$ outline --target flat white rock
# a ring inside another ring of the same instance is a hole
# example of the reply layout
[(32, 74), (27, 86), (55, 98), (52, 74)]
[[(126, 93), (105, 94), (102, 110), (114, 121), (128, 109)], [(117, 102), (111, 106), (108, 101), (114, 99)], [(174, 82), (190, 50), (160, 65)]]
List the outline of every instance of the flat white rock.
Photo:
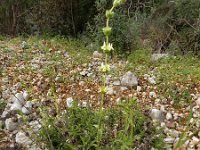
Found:
[(22, 110), (21, 110), (23, 114), (27, 114), (26, 115), (30, 114), (30, 112), (26, 107), (22, 107)]
[(149, 92), (149, 97), (152, 98), (156, 98), (157, 97), (155, 92), (151, 91), (153, 92)]
[(122, 76), (121, 81), (121, 85), (123, 86), (130, 87), (134, 87), (138, 85), (138, 79), (137, 78), (132, 72), (128, 71), (125, 75)]
[(141, 86), (137, 86), (137, 92), (139, 92), (143, 89), (142, 88)]
[(10, 113), (9, 114), (8, 110), (4, 110), (1, 116), (1, 118), (7, 118), (8, 117)]
[(14, 97), (14, 101), (16, 101), (22, 104), (23, 104), (25, 99), (24, 98), (23, 93), (17, 93)]
[(113, 84), (115, 86), (120, 86), (121, 82), (120, 84), (120, 81), (114, 81)]
[(93, 58), (96, 58), (101, 59), (103, 56), (103, 54), (98, 52), (99, 51), (94, 51), (93, 54)]
[(24, 100), (28, 100), (29, 99), (29, 95), (27, 91), (25, 91), (24, 90), (23, 95)]
[(155, 77), (149, 77), (148, 80), (149, 83), (152, 84), (156, 84)]
[(14, 122), (12, 119), (13, 118), (9, 118), (5, 120), (5, 126), (8, 131), (12, 131), (16, 130), (18, 126), (18, 122)]
[(165, 143), (172, 144), (174, 143), (175, 139), (176, 138), (168, 137), (164, 139)]
[(157, 109), (152, 109), (150, 112), (150, 118), (151, 116), (152, 120), (156, 120), (162, 122), (164, 119), (164, 115), (162, 111)]
[(200, 105), (200, 97), (198, 97), (197, 101), (196, 99), (196, 104), (199, 105)]
[(169, 120), (171, 120), (173, 118), (172, 114), (168, 112), (166, 115), (166, 119)]
[(11, 105), (10, 109), (11, 111), (14, 110), (22, 110), (22, 106), (21, 103), (20, 103), (16, 101)]
[(152, 61), (156, 61), (162, 58), (165, 58), (169, 56), (169, 54), (165, 53), (166, 54), (154, 53), (156, 54), (152, 54), (152, 59), (151, 57)]
[(107, 94), (110, 95), (114, 95), (115, 93), (115, 92), (112, 87), (108, 87), (107, 90)]
[(120, 87), (120, 90), (123, 92), (124, 91), (129, 89), (126, 87), (122, 87), (124, 86)]
[(32, 141), (30, 139), (24, 132), (20, 131), (16, 134), (16, 139), (15, 137), (16, 143), (23, 145), (25, 147), (29, 147), (31, 145)]
[(66, 101), (67, 107), (72, 107), (73, 103), (73, 99), (74, 98), (70, 97), (69, 98), (68, 97)]
[(23, 93), (16, 93), (18, 94), (14, 94), (16, 95), (12, 97), (13, 104), (11, 106), (10, 110), (21, 110), (22, 108), (23, 103), (24, 105), (24, 101), (25, 103)]

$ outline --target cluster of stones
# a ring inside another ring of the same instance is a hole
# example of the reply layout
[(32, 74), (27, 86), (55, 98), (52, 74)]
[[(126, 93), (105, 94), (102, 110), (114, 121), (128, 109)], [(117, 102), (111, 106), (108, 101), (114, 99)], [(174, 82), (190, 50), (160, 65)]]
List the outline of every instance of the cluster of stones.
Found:
[[(32, 132), (37, 133), (41, 127), (40, 121), (36, 113), (33, 112), (34, 106), (35, 108), (37, 104), (29, 100), (29, 95), (27, 91), (18, 92), (14, 93), (13, 92), (20, 87), (21, 87), (21, 83), (17, 83), (12, 90), (3, 90), (2, 95), (2, 99), (8, 102), (4, 110), (1, 115), (1, 130), (9, 134), (9, 138), (5, 140), (9, 140), (11, 142), (10, 147), (11, 148), (15, 149), (21, 147), (23, 147), (32, 150), (39, 150), (35, 143), (28, 135)], [(24, 122), (25, 121), (24, 119), (29, 117), (28, 121)], [(29, 133), (27, 129), (27, 128), (31, 129)]]

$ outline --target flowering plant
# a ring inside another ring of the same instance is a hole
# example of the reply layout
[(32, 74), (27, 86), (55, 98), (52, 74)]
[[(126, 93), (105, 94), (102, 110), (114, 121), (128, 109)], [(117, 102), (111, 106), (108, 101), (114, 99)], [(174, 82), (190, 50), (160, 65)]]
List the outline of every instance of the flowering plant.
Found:
[(126, 0), (114, 0), (111, 9), (107, 10), (105, 15), (106, 17), (106, 26), (102, 29), (105, 36), (105, 40), (102, 46), (101, 47), (101, 48), (105, 54), (105, 62), (101, 64), (100, 70), (103, 74), (102, 81), (103, 79), (103, 85), (100, 89), (101, 94), (102, 92), (101, 109), (103, 109), (103, 103), (105, 95), (107, 92), (106, 82), (105, 78), (106, 80), (106, 76), (110, 71), (110, 65), (108, 63), (108, 56), (110, 53), (110, 52), (114, 50), (112, 43), (109, 43), (109, 37), (112, 31), (112, 29), (109, 25), (109, 23), (110, 19), (114, 16), (114, 12), (113, 10), (117, 7), (126, 2)]

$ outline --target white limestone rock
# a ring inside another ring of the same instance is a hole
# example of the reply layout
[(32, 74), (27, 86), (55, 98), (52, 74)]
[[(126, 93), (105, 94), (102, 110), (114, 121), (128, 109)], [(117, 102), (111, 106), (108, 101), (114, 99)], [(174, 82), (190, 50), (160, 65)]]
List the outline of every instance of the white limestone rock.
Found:
[(160, 110), (156, 109), (152, 109), (150, 112), (150, 118), (151, 116), (152, 120), (156, 120), (162, 122), (163, 122), (165, 117), (163, 112)]
[(169, 120), (171, 120), (173, 117), (171, 113), (169, 111), (166, 115), (166, 119)]
[(5, 126), (8, 131), (13, 131), (17, 129), (18, 127), (18, 122), (14, 122), (12, 118), (9, 118), (5, 120)]
[(72, 97), (69, 97), (69, 99), (68, 97), (66, 101), (67, 107), (72, 107), (73, 103), (73, 101), (74, 101)]
[(29, 147), (32, 143), (32, 142), (28, 136), (26, 135), (27, 134), (21, 131), (19, 131), (16, 135), (15, 142), (16, 140), (16, 143), (21, 145), (25, 147)]
[(138, 79), (137, 78), (132, 72), (128, 71), (125, 75), (122, 76), (121, 80), (121, 84), (122, 86), (131, 87), (136, 87), (138, 84)]

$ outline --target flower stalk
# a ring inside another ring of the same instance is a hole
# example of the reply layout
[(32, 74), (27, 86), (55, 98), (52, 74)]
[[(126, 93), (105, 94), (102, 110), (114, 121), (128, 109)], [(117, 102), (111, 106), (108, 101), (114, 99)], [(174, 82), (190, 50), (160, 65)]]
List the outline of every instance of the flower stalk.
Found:
[(100, 87), (100, 91), (102, 95), (102, 97), (100, 107), (101, 110), (103, 110), (103, 105), (105, 94), (107, 93), (106, 80), (106, 76), (109, 74), (110, 70), (110, 66), (108, 61), (108, 57), (112, 50), (113, 51), (114, 49), (112, 43), (109, 42), (109, 36), (111, 35), (112, 29), (109, 24), (111, 18), (112, 19), (114, 15), (114, 9), (119, 6), (126, 2), (126, 0), (114, 0), (111, 9), (107, 10), (105, 14), (106, 18), (106, 26), (102, 29), (105, 36), (105, 40), (103, 44), (103, 46), (101, 46), (101, 48), (103, 51), (105, 55), (105, 59), (104, 63), (101, 64), (100, 71), (101, 71), (103, 75), (102, 78), (103, 84), (101, 88)]
[(108, 90), (106, 89), (108, 89), (106, 85), (106, 77), (110, 72), (110, 66), (108, 60), (108, 56), (110, 53), (110, 52), (114, 50), (112, 43), (109, 43), (109, 37), (112, 31), (112, 29), (109, 25), (110, 18), (111, 19), (114, 15), (114, 8), (115, 8), (124, 3), (127, 0), (114, 0), (113, 3), (113, 7), (112, 5), (111, 9), (107, 10), (105, 15), (106, 17), (106, 27), (105, 27), (102, 29), (105, 36), (105, 40), (103, 44), (103, 46), (101, 46), (101, 50), (102, 48), (104, 55), (105, 53), (105, 59), (104, 63), (102, 63), (100, 67), (100, 71), (102, 72), (102, 81), (103, 83), (101, 87), (100, 86), (100, 91), (102, 96), (100, 104), (100, 117), (98, 123), (98, 129), (99, 131), (97, 137), (97, 145), (99, 146), (101, 143), (102, 142), (98, 139), (101, 139), (102, 135), (103, 135), (102, 132), (104, 128), (101, 122), (103, 118), (103, 105), (105, 96)]

